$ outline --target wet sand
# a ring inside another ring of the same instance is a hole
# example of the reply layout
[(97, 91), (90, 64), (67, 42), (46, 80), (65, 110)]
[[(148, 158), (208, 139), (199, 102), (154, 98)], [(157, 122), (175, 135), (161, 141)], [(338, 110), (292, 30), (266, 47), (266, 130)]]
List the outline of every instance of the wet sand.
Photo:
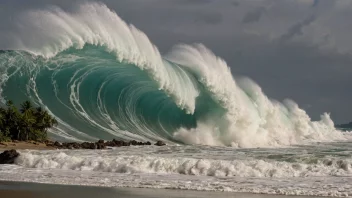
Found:
[(8, 190), (0, 190), (0, 196), (4, 198), (37, 198), (36, 194), (29, 191), (22, 191), (18, 190), (20, 191)]
[(52, 150), (57, 148), (46, 146), (47, 145), (43, 143), (31, 142), (5, 142), (7, 143), (2, 142), (1, 144), (0, 142), (0, 151), (15, 149), (16, 150), (23, 150), (27, 149), (34, 150)]
[(184, 190), (160, 189), (123, 188), (110, 188), (98, 187), (76, 186), (55, 185), (19, 182), (6, 182), (0, 181), (0, 197), (3, 198), (42, 198), (75, 198), (79, 197), (86, 198), (126, 198), (195, 198), (199, 197), (208, 198), (275, 198), (290, 198), (294, 197), (299, 198), (318, 198), (311, 196), (294, 196), (274, 195), (239, 193), (215, 192), (196, 191)]

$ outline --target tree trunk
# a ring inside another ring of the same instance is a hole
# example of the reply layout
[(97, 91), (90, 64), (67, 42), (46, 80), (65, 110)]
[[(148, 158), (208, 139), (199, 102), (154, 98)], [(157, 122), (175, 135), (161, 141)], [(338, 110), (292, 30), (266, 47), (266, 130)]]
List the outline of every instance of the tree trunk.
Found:
[(26, 141), (30, 140), (29, 139), (29, 130), (27, 128), (26, 135)]
[(20, 140), (20, 136), (21, 132), (18, 128), (17, 130), (18, 130), (17, 136), (17, 140)]

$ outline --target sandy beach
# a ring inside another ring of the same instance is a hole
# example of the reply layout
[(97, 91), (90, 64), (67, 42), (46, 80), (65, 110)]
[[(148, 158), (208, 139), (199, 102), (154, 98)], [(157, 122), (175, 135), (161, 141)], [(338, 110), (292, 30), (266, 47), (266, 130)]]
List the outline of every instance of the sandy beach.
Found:
[[(94, 198), (98, 197), (105, 198), (111, 198), (115, 197), (124, 198), (185, 198), (195, 198), (199, 197), (208, 198), (262, 198), (286, 198), (291, 197), (304, 198), (308, 198), (308, 196), (295, 196), (273, 195), (242, 193), (213, 192), (184, 190), (162, 189), (125, 188), (110, 188), (98, 187), (76, 186), (55, 185), (49, 184), (28, 183), (22, 182), (6, 182), (0, 181), (0, 195), (5, 198), (9, 197), (14, 198), (33, 198), (31, 197), (40, 198), (60, 198), (64, 197), (69, 198), (75, 198), (79, 197), (90, 198)], [(309, 196), (309, 198), (317, 198), (313, 196)]]
[(13, 142), (4, 142), (0, 143), (0, 151), (15, 149), (16, 150), (23, 150), (27, 149), (34, 150), (52, 150), (56, 149), (56, 148), (45, 145), (47, 144), (36, 142), (24, 142), (17, 141)]

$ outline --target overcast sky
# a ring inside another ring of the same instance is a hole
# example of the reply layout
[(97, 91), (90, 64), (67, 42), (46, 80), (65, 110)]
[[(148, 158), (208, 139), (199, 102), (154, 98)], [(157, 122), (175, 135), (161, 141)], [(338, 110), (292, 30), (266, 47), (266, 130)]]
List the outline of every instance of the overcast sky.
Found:
[[(331, 112), (331, 116), (336, 123), (342, 123), (352, 121), (352, 10), (352, 0), (102, 0), (109, 8), (113, 10), (123, 19), (145, 32), (162, 53), (166, 53), (177, 43), (203, 43), (217, 55), (225, 59), (235, 76), (248, 76), (259, 84), (267, 95), (271, 98), (279, 100), (290, 98), (297, 102), (315, 120), (324, 112)], [(57, 5), (66, 10), (70, 10), (83, 1), (77, 0), (0, 0), (0, 48), (6, 48), (6, 42), (4, 30), (11, 26), (13, 16), (25, 10), (46, 7), (51, 4)]]

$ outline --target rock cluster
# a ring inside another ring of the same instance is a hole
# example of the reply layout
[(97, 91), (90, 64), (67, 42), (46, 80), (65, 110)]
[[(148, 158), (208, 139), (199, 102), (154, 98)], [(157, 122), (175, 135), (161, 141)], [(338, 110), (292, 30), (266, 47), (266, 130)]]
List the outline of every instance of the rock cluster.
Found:
[[(128, 142), (124, 141), (118, 140), (113, 139), (112, 141), (108, 141), (100, 140), (96, 142), (86, 142), (80, 143), (76, 142), (64, 143), (48, 141), (45, 142), (47, 146), (54, 147), (60, 149), (105, 149), (108, 147), (112, 147), (131, 146), (148, 145), (152, 145), (149, 141), (147, 142), (139, 142), (135, 140), (132, 140)], [(165, 143), (161, 141), (157, 141), (154, 145), (158, 146), (162, 146), (166, 145)]]
[(19, 155), (19, 153), (15, 150), (11, 149), (13, 150), (7, 150), (0, 154), (0, 164), (13, 164), (15, 160)]
[[(100, 140), (96, 142), (89, 142), (77, 143), (79, 142), (64, 143), (48, 141), (44, 142), (47, 146), (56, 148), (61, 149), (105, 149), (108, 147), (114, 147), (129, 146), (152, 145), (149, 141), (147, 142), (139, 142), (134, 140), (127, 142), (113, 139), (112, 141), (108, 141)], [(16, 158), (20, 155), (16, 150), (12, 149), (13, 150), (7, 150), (0, 154), (0, 164), (14, 164)], [(165, 143), (161, 141), (157, 141), (154, 145), (158, 146), (162, 146), (166, 145)]]
[(165, 146), (166, 144), (165, 143), (161, 141), (157, 141), (154, 145), (159, 146)]

